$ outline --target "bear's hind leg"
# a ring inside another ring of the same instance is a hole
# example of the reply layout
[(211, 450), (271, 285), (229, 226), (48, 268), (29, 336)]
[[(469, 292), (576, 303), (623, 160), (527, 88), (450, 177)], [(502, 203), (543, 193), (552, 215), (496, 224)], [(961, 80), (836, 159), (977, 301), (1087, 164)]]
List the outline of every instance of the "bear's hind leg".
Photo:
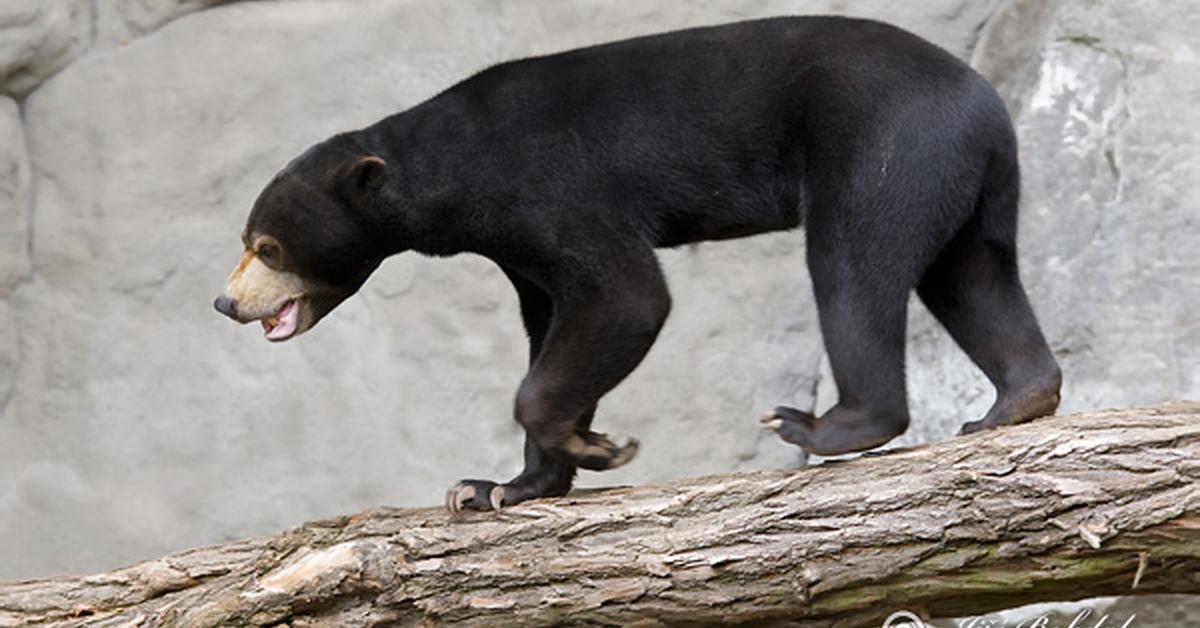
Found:
[[(817, 455), (833, 455), (870, 449), (884, 444), (904, 432), (909, 422), (904, 375), (906, 304), (910, 287), (902, 264), (863, 268), (837, 250), (827, 250), (836, 246), (834, 239), (815, 237), (809, 231), (809, 267), (813, 280), (822, 332), (839, 393), (839, 402), (819, 418), (794, 408), (780, 407), (763, 417), (763, 422), (785, 440)], [(881, 255), (877, 259), (888, 265), (886, 257)]]
[(1042, 334), (1019, 277), (1016, 248), (1019, 189), (1019, 176), (1014, 149), (991, 158), (971, 217), (925, 271), (917, 287), (919, 296), (961, 347), (997, 388), (996, 400), (984, 419), (963, 424), (963, 434), (991, 427), (1020, 423), (1056, 412), (1062, 379), (1059, 367)]
[(963, 424), (963, 434), (987, 428), (1020, 423), (1054, 413), (1059, 403), (1061, 372), (1042, 334), (1019, 278), (1015, 248), (1011, 243), (976, 237), (973, 223), (946, 249), (921, 280), (917, 291), (928, 308), (997, 389), (996, 401), (984, 418)]

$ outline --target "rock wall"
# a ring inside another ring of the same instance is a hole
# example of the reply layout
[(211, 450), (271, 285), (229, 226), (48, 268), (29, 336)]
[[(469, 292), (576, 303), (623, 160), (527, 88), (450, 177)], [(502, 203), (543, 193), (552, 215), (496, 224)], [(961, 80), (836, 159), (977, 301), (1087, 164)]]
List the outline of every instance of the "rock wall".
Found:
[[(298, 342), (275, 346), (213, 313), (210, 304), (240, 252), (240, 227), (257, 192), (283, 163), (315, 141), (412, 105), (471, 72), (501, 60), (655, 31), (773, 14), (837, 12), (888, 19), (969, 58), (999, 85), (1019, 127), (1026, 179), (1022, 240), (1023, 275), (1067, 376), (1064, 411), (1200, 396), (1200, 328), (1194, 308), (1200, 264), (1196, 82), (1200, 26), (1188, 0), (1143, 5), (1110, 1), (954, 0), (920, 3), (879, 0), (617, 2), (288, 0), (238, 3), (192, 12), (218, 2), (16, 0), (0, 12), (0, 157), (0, 579), (106, 568), (188, 546), (274, 531), (303, 520), (380, 505), (431, 505), (460, 476), (506, 478), (519, 469), (521, 433), (511, 418), (511, 396), (523, 372), (525, 344), (511, 287), (481, 258), (424, 259), (409, 253), (388, 261), (360, 293)], [(581, 486), (643, 482), (687, 475), (800, 464), (800, 455), (757, 427), (756, 415), (779, 402), (823, 408), (836, 398), (823, 356), (799, 232), (666, 251), (662, 257), (675, 298), (673, 317), (645, 364), (601, 405), (598, 428), (644, 442), (639, 459), (615, 473), (582, 475)], [(897, 445), (946, 437), (990, 405), (991, 387), (915, 302), (910, 323), (909, 383), (915, 425)]]

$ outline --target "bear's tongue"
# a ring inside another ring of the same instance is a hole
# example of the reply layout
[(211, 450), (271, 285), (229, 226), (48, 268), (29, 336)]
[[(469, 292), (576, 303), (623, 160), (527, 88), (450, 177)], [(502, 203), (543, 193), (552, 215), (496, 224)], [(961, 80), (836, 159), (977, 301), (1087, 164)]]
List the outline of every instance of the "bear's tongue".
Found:
[(267, 339), (278, 340), (287, 338), (295, 333), (298, 323), (298, 310), (295, 300), (289, 300), (271, 319), (263, 319), (262, 323)]

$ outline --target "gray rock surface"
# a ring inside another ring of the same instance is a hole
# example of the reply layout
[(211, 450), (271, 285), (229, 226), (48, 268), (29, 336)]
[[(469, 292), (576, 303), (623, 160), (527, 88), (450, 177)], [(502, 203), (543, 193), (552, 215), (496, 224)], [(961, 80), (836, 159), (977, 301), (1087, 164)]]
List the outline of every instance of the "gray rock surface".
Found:
[[(511, 396), (523, 372), (525, 348), (512, 290), (489, 262), (469, 255), (437, 261), (408, 254), (388, 261), (364, 289), (298, 342), (269, 346), (255, 329), (234, 327), (209, 305), (240, 252), (239, 233), (252, 200), (276, 169), (310, 144), (414, 104), (475, 70), (505, 59), (684, 26), (790, 12), (841, 12), (889, 19), (968, 57), (979, 25), (995, 8), (990, 0), (914, 3), (882, 1), (555, 2), (311, 1), (237, 3), (178, 18), (165, 9), (206, 3), (83, 2), (107, 36), (64, 48), (65, 16), (0, 33), (0, 69), (26, 92), (48, 74), (55, 48), (72, 61), (23, 100), (24, 134), (10, 104), (0, 109), (1, 178), (10, 138), (27, 138), (33, 181), (31, 224), (21, 223), (28, 203), (1, 204), (0, 238), (23, 244), (0, 250), (1, 277), (15, 277), (0, 295), (0, 393), (9, 388), (0, 431), (0, 579), (105, 568), (188, 546), (277, 530), (304, 520), (373, 506), (437, 504), (445, 487), (463, 476), (506, 478), (519, 469), (521, 434), (511, 418)], [(1185, 0), (1161, 3), (1153, 25), (1116, 2), (1055, 4), (1055, 11), (1031, 0), (1006, 4), (990, 23), (976, 63), (999, 81), (1019, 125), (1027, 179), (1022, 251), (1026, 281), (1068, 375), (1064, 410), (1200, 396), (1196, 317), (1183, 297), (1197, 282), (1196, 125), (1183, 129), (1197, 94), (1178, 77), (1195, 75), (1197, 44)], [(640, 458), (615, 473), (582, 475), (583, 486), (642, 482), (703, 473), (796, 465), (800, 454), (757, 428), (758, 413), (780, 402), (819, 407), (833, 402), (798, 232), (683, 248), (662, 255), (676, 304), (663, 336), (642, 366), (602, 404), (597, 427), (644, 442)], [(989, 386), (919, 305), (913, 305), (909, 365), (914, 426), (899, 444), (943, 438), (987, 409)], [(13, 56), (10, 41), (44, 42), (24, 48)]]
[(229, 0), (6, 0), (0, 7), (0, 93), (25, 94), (80, 55), (94, 48), (122, 46), (137, 36), (150, 32), (181, 15)]
[(29, 208), (30, 170), (19, 109), (13, 100), (0, 96), (0, 417), (13, 392), (12, 386), (20, 356), (15, 315), (6, 298), (18, 284), (29, 276), (30, 271), (27, 212)]
[[(1200, 394), (1200, 315), (1195, 304), (1200, 292), (1200, 111), (1194, 105), (1200, 98), (1200, 14), (1189, 0), (1170, 0), (1148, 5), (1107, 0), (1065, 3), (1048, 17), (1043, 2), (1013, 2), (997, 15), (978, 54), (982, 71), (997, 78), (1015, 119), (1025, 163), (1022, 236), (1026, 279), (1068, 377), (1064, 393), (1070, 407), (1116, 406)], [(1033, 17), (1043, 24), (1033, 33), (1023, 25)], [(1008, 58), (1004, 52), (1022, 47), (1031, 51)]]
[(86, 48), (85, 41), (90, 3), (78, 1), (10, 0), (0, 5), (0, 90), (4, 93), (23, 93), (31, 89), (52, 73), (65, 66), (67, 62)]
[(30, 200), (30, 170), (19, 107), (13, 100), (0, 96), (0, 297), (7, 295), (29, 273), (28, 226), (28, 212)]

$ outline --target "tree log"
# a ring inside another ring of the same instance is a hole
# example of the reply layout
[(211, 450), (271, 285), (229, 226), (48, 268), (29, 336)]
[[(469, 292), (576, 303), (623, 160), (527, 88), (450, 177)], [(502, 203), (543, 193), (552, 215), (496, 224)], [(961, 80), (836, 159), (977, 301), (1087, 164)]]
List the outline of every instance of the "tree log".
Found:
[(0, 585), (0, 627), (50, 623), (69, 626), (418, 625), (454, 622), (472, 626), (560, 624), (642, 626), (752, 622), (794, 626), (878, 626), (886, 615), (901, 608), (929, 617), (975, 615), (1032, 602), (1142, 593), (1200, 593), (1200, 402), (1178, 402), (1154, 407), (1053, 417), (920, 447), (796, 470), (737, 473), (634, 488), (610, 489), (530, 502), (495, 513), (465, 513), (452, 517), (440, 509), (375, 509), (356, 515), (309, 523), (276, 536), (198, 548), (100, 575), (45, 578)]

